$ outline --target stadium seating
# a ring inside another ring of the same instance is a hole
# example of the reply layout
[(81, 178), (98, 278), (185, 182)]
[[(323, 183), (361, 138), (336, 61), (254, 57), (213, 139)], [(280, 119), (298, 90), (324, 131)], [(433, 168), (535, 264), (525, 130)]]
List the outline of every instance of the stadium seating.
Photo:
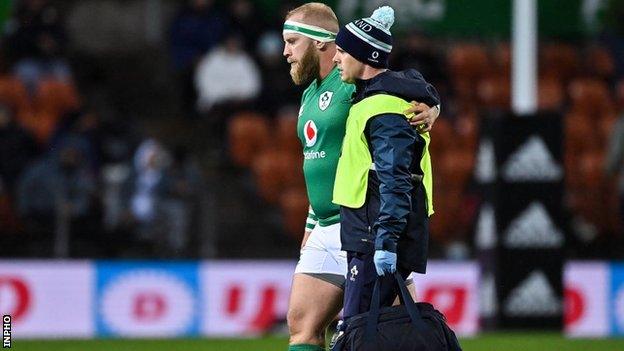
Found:
[(256, 154), (267, 146), (270, 141), (268, 120), (265, 116), (255, 113), (245, 112), (234, 116), (230, 119), (228, 127), (228, 137), (230, 156), (235, 165), (242, 167), (249, 167), (254, 159)]
[(537, 96), (538, 100), (538, 108), (541, 110), (556, 111), (561, 109), (565, 101), (565, 94), (562, 83), (558, 79), (551, 77), (542, 77), (538, 83), (538, 92)]
[(276, 128), (279, 147), (280, 149), (291, 152), (296, 155), (300, 155), (301, 143), (297, 135), (297, 112), (291, 109), (287, 109), (280, 112), (276, 118)]
[(482, 108), (490, 110), (496, 109), (501, 110), (506, 110), (510, 108), (511, 102), (511, 91), (509, 78), (504, 76), (492, 75), (484, 78), (480, 80), (477, 86), (477, 93), (479, 104)]
[(456, 147), (458, 143), (452, 123), (449, 119), (445, 118), (443, 114), (442, 114), (435, 123), (434, 127), (430, 133), (431, 139), (430, 147), (430, 152), (434, 157), (439, 155), (449, 148)]
[(448, 65), (453, 79), (458, 80), (472, 80), (482, 76), (488, 71), (490, 64), (486, 49), (477, 44), (459, 44), (452, 47), (448, 55)]
[(579, 73), (581, 65), (577, 49), (572, 44), (556, 43), (547, 43), (541, 46), (539, 56), (540, 76), (547, 76), (556, 78), (566, 82)]
[(485, 48), (477, 44), (459, 44), (452, 47), (448, 53), (447, 62), (448, 68), (451, 75), (451, 82), (454, 88), (455, 98), (461, 103), (467, 103), (473, 101), (476, 95), (474, 87), (475, 82), (486, 74), (490, 66), (490, 62)]
[(31, 110), (22, 115), (21, 120), (22, 125), (31, 132), (39, 144), (43, 145), (47, 144), (54, 131), (61, 116), (50, 111), (42, 110)]
[(4, 76), (0, 78), (0, 102), (4, 103), (11, 107), (16, 113), (18, 123), (33, 133), (39, 142), (43, 145), (47, 143), (49, 138), (57, 126), (58, 122), (63, 115), (80, 107), (81, 101), (73, 83), (50, 79), (46, 79), (39, 82), (33, 96), (29, 96), (22, 82), (16, 78), (11, 76)]
[(599, 77), (605, 79), (609, 79), (613, 77), (615, 73), (615, 64), (613, 59), (611, 55), (606, 48), (598, 46), (593, 46), (589, 48), (584, 56), (585, 60), (584, 64), (588, 71), (591, 76)]
[(73, 84), (67, 82), (51, 79), (45, 79), (39, 82), (34, 100), (34, 105), (38, 111), (46, 112), (55, 115), (61, 115), (65, 113), (76, 109), (80, 106), (80, 102), (78, 94)]
[(603, 80), (595, 78), (578, 78), (570, 81), (568, 88), (568, 92), (571, 104), (570, 108), (572, 112), (579, 112), (588, 114), (595, 118), (596, 117), (614, 113), (614, 105), (611, 93), (607, 85)]
[(0, 102), (9, 106), (16, 111), (23, 111), (29, 108), (29, 102), (27, 93), (25, 88), (23, 84), (17, 78), (10, 76), (0, 76)]
[(511, 70), (511, 61), (512, 61), (510, 44), (507, 42), (501, 42), (496, 45), (493, 51), (492, 56), (492, 61), (494, 64), (495, 70), (494, 68), (495, 74), (504, 77), (509, 77)]
[(279, 204), (284, 223), (284, 227), (287, 233), (291, 235), (296, 240), (300, 240), (303, 233), (303, 224), (307, 216), (309, 202), (306, 194), (305, 187), (298, 186), (300, 187), (290, 187), (283, 191), (279, 200)]

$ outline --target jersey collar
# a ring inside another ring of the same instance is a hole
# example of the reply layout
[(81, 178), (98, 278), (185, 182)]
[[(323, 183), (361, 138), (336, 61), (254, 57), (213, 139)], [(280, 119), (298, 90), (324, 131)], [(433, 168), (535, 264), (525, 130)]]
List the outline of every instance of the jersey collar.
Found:
[(318, 78), (313, 81), (313, 83), (316, 87), (317, 89), (327, 82), (333, 80), (333, 78), (337, 75), (339, 75), (339, 71), (337, 66), (335, 65), (326, 77), (319, 81), (319, 79)]

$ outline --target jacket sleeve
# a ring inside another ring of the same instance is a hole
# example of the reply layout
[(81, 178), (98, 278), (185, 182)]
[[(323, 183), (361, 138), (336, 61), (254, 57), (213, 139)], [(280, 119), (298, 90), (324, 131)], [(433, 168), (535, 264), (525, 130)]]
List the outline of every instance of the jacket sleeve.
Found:
[(416, 101), (422, 102), (426, 104), (431, 107), (437, 106), (441, 105), (440, 97), (437, 91), (434, 86), (427, 82), (423, 80), (422, 82), (414, 81), (414, 96), (411, 98)]
[(431, 107), (436, 106), (441, 104), (440, 95), (433, 85), (426, 81), (422, 75), (417, 71), (413, 70), (409, 70), (407, 74), (408, 79), (405, 79), (395, 83), (395, 89), (402, 92), (400, 95), (407, 100), (412, 100), (424, 103)]
[(406, 228), (409, 214), (411, 210), (411, 194), (413, 187), (410, 168), (414, 151), (414, 144), (417, 137), (416, 133), (409, 125), (404, 116), (396, 114), (385, 114), (373, 118), (370, 122), (369, 128), (371, 148), (373, 160), (380, 183), (379, 187), (380, 205), (379, 215), (373, 227), (376, 234), (375, 249), (396, 252), (396, 247), (399, 236)]

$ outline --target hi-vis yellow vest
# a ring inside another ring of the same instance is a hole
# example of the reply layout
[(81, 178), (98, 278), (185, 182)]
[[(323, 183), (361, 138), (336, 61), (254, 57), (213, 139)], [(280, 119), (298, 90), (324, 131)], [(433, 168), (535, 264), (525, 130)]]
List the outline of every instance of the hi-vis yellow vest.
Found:
[[(362, 207), (365, 201), (368, 182), (368, 175), (372, 162), (371, 153), (364, 132), (367, 122), (372, 117), (383, 114), (397, 114), (404, 115), (404, 111), (411, 107), (408, 102), (395, 96), (379, 94), (364, 99), (351, 107), (346, 124), (346, 131), (341, 154), (338, 163), (333, 195), (333, 203), (351, 208), (357, 208)], [(419, 134), (426, 141), (421, 157), (420, 166), (423, 173), (423, 184), (426, 192), (428, 213), (429, 216), (434, 213), (433, 206), (433, 186), (431, 160), (428, 148), (430, 141), (429, 133)]]

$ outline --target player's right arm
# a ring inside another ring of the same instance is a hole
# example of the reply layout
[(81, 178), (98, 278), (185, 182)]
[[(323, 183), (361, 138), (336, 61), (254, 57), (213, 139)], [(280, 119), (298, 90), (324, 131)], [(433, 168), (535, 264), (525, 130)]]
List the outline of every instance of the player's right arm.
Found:
[(305, 245), (310, 234), (316, 225), (317, 225), (318, 219), (310, 205), (309, 208), (308, 215), (306, 221), (304, 234), (301, 246), (303, 248)]

